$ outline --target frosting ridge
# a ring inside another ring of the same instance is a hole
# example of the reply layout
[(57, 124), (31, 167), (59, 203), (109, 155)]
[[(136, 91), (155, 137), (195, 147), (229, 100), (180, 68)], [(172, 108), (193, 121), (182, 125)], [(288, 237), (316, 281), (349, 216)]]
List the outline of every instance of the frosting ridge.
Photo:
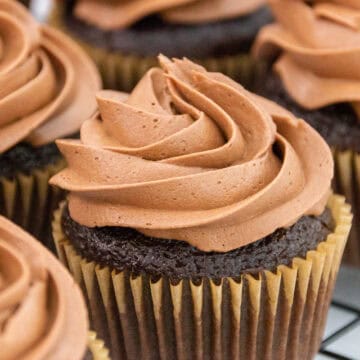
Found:
[(219, 21), (249, 14), (255, 11), (265, 4), (265, 0), (249, 0), (245, 1), (231, 0), (154, 0), (150, 1), (146, 0), (117, 0), (113, 1), (89, 0), (77, 0), (75, 7), (75, 15), (85, 21), (104, 29), (110, 29), (125, 28), (147, 16), (154, 14), (160, 15), (164, 21), (171, 23), (190, 24)]
[(161, 68), (153, 68), (143, 78), (130, 95), (105, 90), (98, 94), (99, 114), (82, 124), (80, 141), (62, 140), (56, 143), (67, 160), (69, 166), (51, 179), (51, 183), (70, 191), (69, 198), (70, 216), (84, 226), (118, 226), (135, 228), (146, 235), (169, 239), (184, 240), (203, 251), (229, 251), (257, 240), (282, 227), (292, 225), (303, 215), (319, 214), (324, 210), (333, 173), (333, 164), (330, 150), (318, 134), (303, 121), (295, 118), (288, 112), (275, 104), (251, 93), (222, 74), (209, 72), (188, 60), (170, 60), (161, 55), (160, 60)]
[(0, 216), (0, 338), (1, 356), (2, 360), (23, 359), (45, 360), (82, 359), (86, 350), (88, 324), (85, 306), (80, 290), (71, 277), (55, 257), (33, 238), (18, 227)]
[(351, 102), (356, 110), (360, 108), (360, 7), (358, 2), (350, 0), (314, 1), (311, 6), (302, 1), (280, 0), (271, 0), (270, 5), (277, 22), (264, 27), (260, 32), (254, 46), (254, 55), (271, 58), (279, 52), (281, 53), (274, 66), (290, 96), (301, 106), (309, 110), (317, 109), (325, 106), (342, 102)]
[(94, 113), (96, 109), (96, 102), (91, 100), (96, 91), (100, 89), (101, 83), (99, 75), (94, 65), (81, 49), (74, 42), (58, 31), (47, 26), (38, 24), (23, 5), (11, 0), (0, 0), (0, 153), (4, 152), (21, 141), (29, 142), (34, 146), (40, 146), (53, 141), (57, 138), (70, 135), (78, 131), (82, 122)]

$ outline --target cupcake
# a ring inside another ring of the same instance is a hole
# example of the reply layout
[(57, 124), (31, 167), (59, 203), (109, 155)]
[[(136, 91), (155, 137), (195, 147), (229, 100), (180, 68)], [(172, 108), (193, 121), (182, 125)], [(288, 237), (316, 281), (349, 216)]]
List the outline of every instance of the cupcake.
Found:
[(351, 223), (350, 208), (340, 196), (330, 195), (333, 166), (331, 151), (322, 138), (306, 123), (275, 104), (251, 93), (229, 78), (219, 73), (212, 73), (188, 60), (171, 60), (160, 56), (160, 68), (151, 69), (128, 97), (113, 91), (102, 91), (97, 96), (99, 114), (82, 124), (80, 140), (62, 140), (57, 143), (69, 166), (51, 179), (51, 183), (69, 191), (68, 200), (55, 215), (53, 230), (59, 256), (69, 267), (88, 299), (93, 326), (110, 347), (114, 358), (126, 353), (126, 358), (173, 359), (311, 359), (318, 350), (340, 261)]
[(213, 70), (224, 72), (233, 77), (239, 78), (246, 83), (251, 82), (254, 73), (261, 69), (249, 56), (249, 50), (259, 29), (271, 21), (270, 13), (265, 4), (266, 0), (248, 0), (244, 1), (228, 0), (177, 0), (169, 1), (155, 0), (151, 1), (145, 0), (126, 1), (118, 0), (65, 0), (57, 1), (50, 22), (75, 38), (87, 51), (96, 62), (103, 77), (104, 84), (108, 88), (130, 91), (149, 68), (156, 65), (156, 57), (159, 52), (172, 57), (188, 57), (204, 63)]
[(45, 242), (50, 231), (50, 218), (52, 209), (56, 207), (60, 192), (49, 188), (47, 180), (63, 166), (64, 162), (54, 142), (55, 138), (78, 134), (81, 123), (94, 113), (96, 109), (95, 94), (101, 83), (97, 70), (85, 53), (72, 41), (57, 30), (38, 24), (21, 4), (14, 0), (0, 0), (0, 39), (2, 44), (0, 58), (0, 214), (6, 216), (25, 228)]
[(352, 205), (355, 219), (345, 255), (345, 259), (348, 263), (360, 266), (360, 107), (360, 70), (358, 58), (360, 46), (360, 31), (356, 16), (360, 16), (360, 5), (347, 1), (315, 1), (310, 4), (301, 1), (281, 0), (271, 0), (270, 4), (277, 22), (264, 28), (258, 36), (253, 52), (261, 59), (267, 58), (273, 65), (266, 77), (260, 79), (257, 91), (291, 110), (295, 114), (310, 123), (325, 139), (332, 148), (335, 160), (335, 177), (334, 186), (337, 192), (345, 195)]
[(2, 360), (25, 359), (47, 360), (52, 359), (62, 360), (66, 359), (79, 360), (86, 359), (103, 360), (110, 359), (102, 341), (96, 339), (94, 333), (89, 333), (86, 307), (80, 290), (70, 275), (57, 259), (37, 241), (8, 220), (0, 216), (0, 344)]

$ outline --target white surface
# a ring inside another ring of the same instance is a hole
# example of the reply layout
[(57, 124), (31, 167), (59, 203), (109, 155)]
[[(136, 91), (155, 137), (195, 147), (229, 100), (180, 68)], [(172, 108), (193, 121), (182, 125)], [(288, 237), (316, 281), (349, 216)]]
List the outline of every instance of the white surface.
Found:
[[(337, 302), (345, 303), (350, 306), (354, 307), (360, 310), (360, 269), (357, 269), (349, 267), (343, 267), (339, 273), (338, 279), (334, 296), (334, 300), (339, 301)], [(359, 341), (360, 344), (360, 338)]]
[(333, 360), (333, 359), (327, 356), (320, 354), (316, 356), (315, 360)]
[(30, 8), (35, 17), (40, 21), (44, 22), (51, 8), (52, 4), (52, 0), (31, 0)]
[(355, 313), (351, 313), (342, 309), (340, 309), (336, 307), (331, 307), (329, 311), (329, 313), (324, 337), (326, 338), (333, 334), (340, 329), (348, 324), (352, 321), (356, 319), (356, 315)]
[(327, 347), (326, 349), (348, 357), (352, 359), (360, 359), (360, 323), (357, 326), (351, 329), (343, 336)]

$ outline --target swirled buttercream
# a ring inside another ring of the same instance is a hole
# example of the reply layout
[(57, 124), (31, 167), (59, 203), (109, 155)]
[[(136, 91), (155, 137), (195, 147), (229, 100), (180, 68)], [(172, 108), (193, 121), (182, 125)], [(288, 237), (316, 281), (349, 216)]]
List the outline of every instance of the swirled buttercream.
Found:
[(96, 68), (81, 49), (70, 39), (58, 31), (51, 28), (37, 23), (24, 6), (13, 0), (0, 0), (0, 154), (23, 140), (35, 146), (40, 146), (55, 140), (56, 138), (70, 135), (78, 131), (82, 122), (94, 113), (96, 109), (95, 92), (100, 89), (100, 79)]
[(75, 11), (76, 16), (86, 21), (103, 29), (114, 29), (125, 28), (149, 15), (156, 14), (160, 15), (164, 21), (171, 23), (190, 24), (218, 21), (243, 16), (251, 13), (257, 10), (265, 4), (265, 0), (248, 0), (244, 1), (234, 0), (137, 0), (116, 0), (112, 1), (92, 0), (76, 0)]
[(352, 0), (314, 1), (312, 5), (300, 1), (284, 0), (271, 0), (270, 4), (277, 22), (262, 29), (259, 34), (254, 47), (255, 55), (263, 57), (271, 57), (280, 51), (282, 52), (275, 64), (275, 69), (281, 78), (288, 93), (300, 106), (310, 110), (317, 109), (332, 104), (344, 102), (349, 102), (353, 104), (356, 110), (360, 110), (360, 6), (358, 1)]
[(50, 182), (70, 191), (69, 206), (71, 218), (83, 225), (132, 227), (147, 235), (162, 238), (183, 240), (204, 251), (228, 251), (255, 241), (282, 227), (291, 225), (305, 214), (320, 214), (324, 209), (333, 173), (332, 157), (329, 148), (317, 133), (303, 121), (297, 119), (276, 104), (252, 94), (222, 74), (208, 72), (203, 68), (187, 60), (171, 60), (160, 56), (161, 68), (154, 68), (148, 72), (129, 96), (114, 92), (102, 91), (97, 97), (100, 114), (82, 124), (80, 141), (62, 140), (57, 143), (69, 166), (53, 178)]
[(0, 216), (0, 356), (2, 360), (26, 359), (31, 360), (61, 360), (68, 359), (81, 360), (86, 352), (87, 330), (88, 326), (85, 305), (80, 290), (63, 266), (38, 242), (22, 230), (4, 218)]

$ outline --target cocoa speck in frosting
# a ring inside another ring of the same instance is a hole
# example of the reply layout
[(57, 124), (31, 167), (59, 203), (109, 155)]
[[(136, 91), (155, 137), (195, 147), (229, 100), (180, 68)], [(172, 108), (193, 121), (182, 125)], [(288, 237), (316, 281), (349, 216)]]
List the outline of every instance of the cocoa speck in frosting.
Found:
[(70, 275), (54, 256), (37, 241), (21, 229), (4, 218), (0, 216), (0, 356), (1, 360), (25, 359), (30, 360), (81, 360), (86, 353), (88, 324), (86, 308), (80, 290)]
[(159, 15), (167, 23), (194, 24), (219, 21), (246, 15), (256, 11), (265, 4), (266, 0), (180, 0), (115, 0), (111, 1), (95, 0), (76, 0), (75, 9), (76, 16), (89, 23), (97, 26), (103, 29), (116, 29), (128, 27), (147, 16), (155, 14)]
[(273, 13), (276, 19), (275, 23), (264, 27), (259, 34), (253, 52), (259, 57), (271, 58), (281, 53), (274, 65), (274, 69), (279, 75), (288, 94), (302, 107), (309, 110), (318, 109), (329, 105), (347, 102), (351, 103), (360, 118), (360, 2), (356, 0), (335, 0), (306, 2), (289, 0), (270, 0), (269, 2)]
[(85, 122), (81, 129), (81, 140), (63, 140), (56, 142), (68, 163), (67, 168), (52, 178), (51, 183), (69, 191), (69, 209), (71, 218), (83, 225), (90, 227), (116, 226), (133, 228), (148, 236), (185, 241), (201, 250), (224, 252), (255, 242), (279, 228), (290, 226), (304, 215), (320, 215), (325, 208), (333, 175), (333, 162), (330, 150), (318, 133), (305, 123), (274, 103), (251, 93), (229, 78), (219, 73), (212, 73), (188, 60), (172, 60), (160, 55), (160, 68), (153, 68), (146, 74), (130, 95), (111, 91), (100, 91), (97, 97), (99, 114)]
[(47, 26), (37, 23), (25, 7), (15, 0), (0, 0), (0, 154), (24, 140), (34, 146), (39, 146), (52, 142), (57, 138), (74, 134), (79, 130), (82, 122), (92, 115), (96, 109), (94, 95), (101, 87), (100, 77), (95, 66), (80, 48), (69, 38), (60, 32)]

